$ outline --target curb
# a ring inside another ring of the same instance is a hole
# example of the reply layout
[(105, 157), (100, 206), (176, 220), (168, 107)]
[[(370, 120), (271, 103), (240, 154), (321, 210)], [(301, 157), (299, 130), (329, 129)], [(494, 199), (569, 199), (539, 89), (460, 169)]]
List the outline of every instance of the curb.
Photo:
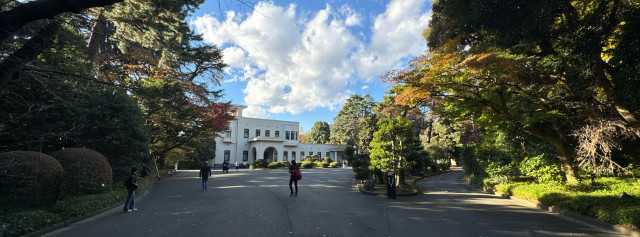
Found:
[(615, 231), (624, 235), (634, 237), (640, 237), (640, 231), (627, 227), (620, 225), (610, 223), (593, 217), (587, 216), (580, 214), (567, 210), (553, 206), (546, 205), (538, 202), (503, 193), (496, 190), (492, 195), (502, 198), (511, 200), (516, 203), (520, 205), (542, 210), (552, 213), (556, 213), (568, 218), (587, 223), (591, 225), (597, 226), (603, 228)]
[[(397, 193), (396, 196), (399, 197), (405, 197), (416, 196), (424, 193), (424, 192), (421, 187), (417, 186), (416, 185), (417, 182), (430, 177), (448, 172), (450, 171), (448, 169), (447, 171), (443, 171), (435, 173), (433, 173), (420, 177), (413, 181), (412, 185), (416, 191), (415, 192), (403, 193)], [(387, 197), (387, 193), (376, 193), (367, 191), (363, 189), (363, 186), (356, 184), (359, 192), (362, 194), (372, 196)]]
[(592, 217), (580, 214), (567, 210), (553, 206), (546, 205), (538, 202), (503, 193), (498, 191), (488, 190), (471, 183), (467, 182), (468, 185), (484, 193), (491, 194), (498, 197), (511, 200), (516, 203), (520, 205), (553, 213), (556, 213), (565, 217), (599, 227), (617, 232), (624, 235), (634, 237), (640, 237), (640, 230), (638, 230), (620, 225), (614, 224)]
[[(104, 213), (124, 204), (124, 201), (122, 201), (117, 203), (99, 210), (89, 213), (85, 215), (73, 218), (60, 223), (55, 224), (33, 232), (21, 236), (28, 237), (34, 237), (41, 236), (48, 233), (52, 232), (71, 226), (71, 225), (98, 215)], [(149, 183), (149, 188), (142, 194), (137, 197), (138, 200), (142, 200), (151, 190), (155, 189), (156, 184), (160, 180), (156, 179)]]

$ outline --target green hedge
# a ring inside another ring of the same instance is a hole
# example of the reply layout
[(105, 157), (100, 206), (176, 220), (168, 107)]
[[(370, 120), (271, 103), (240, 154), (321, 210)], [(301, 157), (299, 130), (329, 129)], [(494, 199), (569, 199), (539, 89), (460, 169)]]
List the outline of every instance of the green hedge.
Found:
[[(25, 234), (71, 219), (97, 211), (124, 201), (126, 197), (127, 193), (125, 189), (122, 185), (116, 185), (104, 193), (75, 196), (71, 196), (57, 202), (53, 207), (45, 209), (29, 209), (4, 206), (0, 209), (0, 236), (16, 236)], [(148, 186), (149, 182), (153, 180), (155, 177), (138, 178), (139, 188), (136, 193), (138, 195), (143, 193)]]
[(315, 166), (315, 164), (311, 161), (306, 161), (302, 162), (302, 163), (301, 167), (307, 169), (314, 168)]
[(251, 164), (252, 169), (253, 168), (267, 168), (268, 164), (264, 159), (259, 159), (255, 161)]
[(268, 164), (267, 167), (271, 169), (275, 169), (280, 167), (280, 163), (278, 162), (272, 162)]
[[(596, 186), (587, 181), (575, 184), (568, 184), (548, 183), (544, 184), (530, 183), (516, 183), (496, 185), (496, 190), (529, 200), (534, 200), (546, 205), (550, 205), (576, 212), (581, 214), (595, 217), (599, 219), (636, 228), (640, 227), (640, 180), (637, 178), (623, 177), (607, 177), (596, 179)], [(621, 198), (618, 197), (622, 191), (632, 196)]]

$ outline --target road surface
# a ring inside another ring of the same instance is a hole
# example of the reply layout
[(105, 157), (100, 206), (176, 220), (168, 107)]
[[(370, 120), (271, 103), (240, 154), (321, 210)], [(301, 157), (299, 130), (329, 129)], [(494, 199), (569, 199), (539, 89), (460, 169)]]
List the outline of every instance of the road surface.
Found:
[(202, 191), (198, 171), (181, 171), (173, 177), (158, 182), (151, 192), (136, 202), (137, 212), (123, 213), (120, 207), (48, 234), (45, 236), (364, 236), (368, 237), (381, 236), (621, 236), (615, 232), (568, 219), (563, 216), (521, 206), (511, 201), (475, 191), (461, 181), (462, 173), (459, 169), (418, 182), (426, 192), (422, 195), (392, 199), (361, 194), (351, 187), (353, 174), (351, 169), (303, 169), (303, 178), (299, 183), (300, 189), (298, 197), (289, 197), (288, 169), (265, 170), (231, 169), (227, 175), (216, 170), (209, 182), (209, 189)]

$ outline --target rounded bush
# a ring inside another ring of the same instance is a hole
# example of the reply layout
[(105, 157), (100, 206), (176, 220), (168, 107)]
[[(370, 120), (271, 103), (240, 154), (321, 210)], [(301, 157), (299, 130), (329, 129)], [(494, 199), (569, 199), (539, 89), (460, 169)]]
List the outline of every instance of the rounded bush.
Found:
[(306, 161), (302, 162), (302, 163), (301, 167), (306, 169), (313, 168), (314, 168), (315, 164), (311, 161)]
[(264, 159), (259, 159), (255, 161), (254, 161), (252, 165), (256, 168), (267, 168), (268, 164)]
[(279, 162), (281, 167), (287, 167), (287, 168), (291, 166), (291, 163), (288, 161), (283, 161)]
[(327, 163), (331, 163), (334, 161), (328, 157), (324, 157), (322, 161), (322, 162)]
[(268, 164), (267, 167), (271, 169), (275, 169), (279, 167), (280, 167), (280, 163), (278, 162), (272, 162)]
[(342, 166), (338, 163), (336, 162), (331, 162), (329, 165), (330, 168), (337, 168)]
[(54, 158), (58, 160), (64, 169), (64, 176), (65, 190), (70, 194), (91, 194), (101, 192), (111, 187), (113, 179), (112, 169), (109, 163), (105, 157), (97, 151), (85, 148), (69, 148), (57, 151), (51, 154)]
[(0, 153), (0, 196), (5, 196), (7, 201), (18, 201), (25, 204), (41, 201), (45, 204), (51, 204), (56, 202), (59, 195), (60, 187), (62, 180), (63, 168), (57, 160), (50, 156), (39, 152), (25, 151), (12, 151), (8, 152)]

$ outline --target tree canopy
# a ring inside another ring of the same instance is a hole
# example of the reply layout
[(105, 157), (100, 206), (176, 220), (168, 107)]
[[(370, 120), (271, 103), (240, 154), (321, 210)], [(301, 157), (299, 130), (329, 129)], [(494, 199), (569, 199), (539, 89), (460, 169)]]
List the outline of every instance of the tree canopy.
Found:
[(575, 180), (576, 174), (575, 167), (579, 164), (597, 173), (605, 166), (618, 168), (608, 151), (620, 146), (620, 139), (639, 137), (638, 118), (640, 114), (637, 95), (640, 91), (638, 58), (632, 59), (640, 48), (629, 46), (639, 44), (638, 29), (640, 4), (627, 1), (525, 1), (448, 0), (433, 2), (433, 15), (429, 28), (423, 32), (429, 47), (429, 53), (412, 61), (406, 70), (392, 71), (384, 79), (394, 85), (395, 102), (402, 105), (427, 104), (436, 113), (457, 120), (476, 118), (478, 122), (489, 125), (505, 122), (554, 146), (569, 180)]
[[(3, 142), (3, 150), (25, 149), (45, 151), (58, 149), (64, 146), (86, 146), (105, 153), (106, 158), (120, 160), (124, 164), (133, 160), (149, 162), (150, 154), (163, 160), (166, 153), (175, 149), (211, 154), (210, 149), (195, 149), (214, 138), (218, 132), (223, 131), (232, 117), (230, 104), (220, 101), (222, 91), (217, 88), (224, 66), (221, 51), (215, 46), (202, 44), (201, 37), (190, 30), (186, 19), (204, 0), (176, 1), (129, 0), (125, 1), (87, 1), (83, 2), (38, 0), (29, 2), (11, 1), (0, 4), (0, 19), (14, 19), (16, 24), (0, 23), (0, 31), (7, 36), (0, 44), (0, 95), (4, 102), (1, 114), (0, 138)], [(60, 5), (42, 10), (43, 16), (24, 16), (26, 12), (53, 2)]]
[(319, 121), (315, 122), (311, 130), (308, 134), (307, 141), (309, 143), (317, 143), (326, 144), (330, 142), (330, 127), (328, 123), (323, 121)]

